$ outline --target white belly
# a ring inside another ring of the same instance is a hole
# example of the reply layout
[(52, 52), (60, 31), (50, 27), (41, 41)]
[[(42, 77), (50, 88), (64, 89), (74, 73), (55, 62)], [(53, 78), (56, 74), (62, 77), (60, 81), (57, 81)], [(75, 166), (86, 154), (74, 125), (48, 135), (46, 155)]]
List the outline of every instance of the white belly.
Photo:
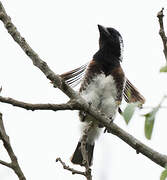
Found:
[(104, 75), (106, 74), (101, 74), (99, 75), (93, 79), (93, 83), (90, 83), (86, 89), (82, 93), (81, 91), (81, 95), (86, 101), (91, 103), (92, 105), (103, 113), (104, 113), (108, 116), (114, 118), (116, 112), (117, 106), (116, 102), (115, 104), (117, 93), (115, 82), (112, 76), (111, 75), (107, 76)]
[[(104, 74), (100, 74), (102, 75), (99, 75), (93, 79), (93, 83), (90, 83), (85, 90), (81, 92), (81, 96), (88, 102), (90, 102), (92, 106), (99, 110), (113, 120), (114, 120), (116, 112), (117, 112), (118, 105), (116, 103), (117, 91), (116, 87), (115, 82), (112, 76), (110, 75), (106, 77)], [(90, 144), (94, 143), (94, 141), (98, 136), (101, 130), (101, 128), (98, 128), (98, 124), (94, 123), (94, 127), (90, 132), (88, 136), (88, 140)], [(87, 115), (84, 120), (86, 121), (83, 124), (82, 129), (85, 129), (87, 126), (87, 122), (88, 122), (94, 118), (89, 115)]]

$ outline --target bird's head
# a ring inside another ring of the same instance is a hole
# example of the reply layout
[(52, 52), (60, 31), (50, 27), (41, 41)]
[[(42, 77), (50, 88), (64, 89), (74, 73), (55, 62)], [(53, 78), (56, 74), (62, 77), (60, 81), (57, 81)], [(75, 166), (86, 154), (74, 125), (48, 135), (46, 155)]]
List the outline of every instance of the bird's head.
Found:
[(115, 29), (114, 28), (106, 27), (99, 25), (98, 24), (99, 33), (100, 31), (99, 45), (100, 49), (107, 48), (111, 51), (110, 52), (121, 60), (122, 60), (123, 47), (124, 45), (123, 46), (123, 41), (122, 37), (119, 32)]

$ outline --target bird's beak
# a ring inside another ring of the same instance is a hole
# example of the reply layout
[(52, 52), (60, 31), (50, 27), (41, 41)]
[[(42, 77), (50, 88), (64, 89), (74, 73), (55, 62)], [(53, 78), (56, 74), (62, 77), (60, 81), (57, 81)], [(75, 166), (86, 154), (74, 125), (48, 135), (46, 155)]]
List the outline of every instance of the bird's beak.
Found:
[(109, 31), (107, 30), (108, 29), (101, 25), (98, 25), (98, 28), (101, 36), (104, 36), (109, 37), (110, 35)]

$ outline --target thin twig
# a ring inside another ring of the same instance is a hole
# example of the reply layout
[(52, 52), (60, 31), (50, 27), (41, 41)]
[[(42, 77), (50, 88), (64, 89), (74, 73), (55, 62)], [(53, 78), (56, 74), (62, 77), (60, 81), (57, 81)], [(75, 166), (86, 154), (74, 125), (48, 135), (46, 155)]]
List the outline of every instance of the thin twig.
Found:
[(71, 87), (66, 84), (64, 80), (54, 73), (49, 67), (46, 62), (41, 59), (38, 55), (30, 46), (17, 30), (17, 29), (13, 23), (12, 23), (11, 19), (7, 14), (1, 2), (0, 3), (0, 19), (4, 24), (5, 27), (14, 40), (22, 49), (25, 53), (32, 61), (34, 65), (35, 66), (39, 68), (50, 81), (62, 91), (70, 98), (72, 99), (77, 97), (78, 95)]
[(157, 15), (159, 22), (160, 28), (159, 33), (161, 37), (163, 43), (164, 49), (163, 51), (165, 56), (165, 58), (167, 63), (167, 38), (165, 32), (163, 21), (164, 14), (163, 13), (164, 8), (162, 8), (161, 11), (159, 11)]
[(0, 164), (1, 164), (7, 167), (12, 168), (11, 163), (7, 163), (7, 162), (0, 160)]
[(12, 98), (8, 97), (4, 97), (0, 96), (0, 102), (5, 103), (7, 103), (17, 107), (23, 108), (27, 110), (33, 110), (31, 111), (40, 110), (51, 110), (55, 111), (62, 110), (78, 110), (80, 109), (76, 102), (74, 101), (76, 100), (72, 100), (66, 103), (60, 104), (36, 104), (28, 103), (16, 100)]
[(72, 172), (72, 174), (79, 174), (85, 176), (86, 176), (85, 173), (86, 172), (79, 171), (72, 168), (71, 168), (64, 163), (61, 159), (62, 158), (58, 158), (57, 157), (56, 162), (60, 162), (62, 164), (63, 168), (67, 170)]
[[(167, 95), (164, 95), (160, 101), (158, 105), (159, 106), (155, 106), (157, 107), (160, 108), (167, 108), (167, 106), (164, 106), (162, 105), (165, 100), (167, 99)], [(142, 109), (151, 109), (156, 108), (152, 106), (143, 106)]]
[[(151, 106), (144, 106), (143, 105), (142, 110), (147, 109), (153, 109), (155, 107)], [(160, 108), (165, 109), (167, 109), (167, 106), (160, 106)]]
[(26, 180), (26, 179), (18, 163), (17, 158), (13, 151), (12, 147), (10, 143), (9, 137), (6, 133), (3, 122), (2, 118), (2, 114), (0, 112), (0, 138), (3, 142), (5, 148), (7, 152), (10, 157), (11, 161), (11, 163), (8, 163), (1, 160), (0, 163), (1, 164), (5, 166), (10, 167), (17, 175), (19, 179), (20, 180)]

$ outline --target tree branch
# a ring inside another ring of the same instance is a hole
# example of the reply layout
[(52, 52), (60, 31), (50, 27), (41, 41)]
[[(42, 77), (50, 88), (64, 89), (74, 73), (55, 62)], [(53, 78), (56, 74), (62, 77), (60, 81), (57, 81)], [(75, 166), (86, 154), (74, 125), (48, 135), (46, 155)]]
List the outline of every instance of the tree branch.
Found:
[(161, 11), (159, 11), (157, 15), (159, 22), (160, 28), (159, 33), (163, 43), (164, 49), (163, 51), (165, 56), (166, 61), (167, 63), (167, 38), (165, 32), (163, 21), (164, 14), (163, 13), (164, 8), (162, 8)]
[(15, 155), (11, 146), (9, 138), (7, 134), (6, 133), (3, 122), (2, 118), (2, 114), (0, 112), (0, 138), (3, 142), (5, 148), (7, 152), (10, 157), (11, 161), (11, 163), (8, 163), (1, 160), (0, 163), (1, 164), (10, 168), (13, 169), (13, 170), (17, 175), (20, 180), (26, 180), (26, 179), (18, 163), (16, 155)]
[(68, 97), (72, 99), (76, 99), (76, 101), (78, 108), (82, 109), (86, 112), (93, 116), (96, 120), (98, 120), (100, 124), (107, 128), (108, 132), (114, 134), (128, 144), (138, 152), (141, 153), (146, 156), (159, 165), (163, 167), (167, 166), (167, 156), (161, 154), (157, 152), (145, 145), (135, 138), (120, 128), (115, 124), (114, 123), (110, 124), (110, 120), (105, 116), (98, 112), (92, 107), (77, 93), (71, 88), (57, 75), (52, 71), (44, 61), (39, 58), (39, 57), (32, 49), (27, 43), (23, 37), (21, 37), (20, 33), (19, 33), (14, 25), (11, 21), (10, 17), (6, 14), (5, 10), (1, 2), (0, 3), (0, 19), (4, 24), (9, 33), (13, 38), (20, 46), (24, 51), (31, 59), (34, 65), (40, 69), (45, 75), (45, 76), (55, 84), (57, 85), (59, 89), (63, 91)]
[(7, 103), (17, 107), (23, 108), (27, 110), (33, 110), (31, 111), (38, 110), (51, 110), (55, 111), (62, 110), (78, 110), (80, 109), (75, 100), (70, 100), (69, 102), (61, 104), (35, 104), (27, 103), (13, 99), (14, 98), (4, 97), (0, 96), (0, 102)]
[(22, 49), (28, 57), (32, 60), (33, 64), (41, 70), (49, 80), (51, 80), (53, 84), (54, 84), (70, 98), (76, 98), (78, 97), (78, 93), (77, 93), (69, 86), (57, 75), (50, 69), (46, 62), (43, 61), (38, 55), (29, 45), (26, 41), (20, 34), (17, 30), (17, 29), (11, 21), (11, 19), (7, 14), (1, 2), (0, 3), (0, 19), (4, 24), (4, 25), (8, 32), (17, 43)]
[(7, 162), (0, 160), (0, 164), (1, 164), (7, 167), (12, 168), (11, 163), (7, 163)]
[(150, 159), (154, 162), (163, 167), (165, 167), (167, 164), (167, 156), (160, 153), (156, 151), (144, 144), (140, 141), (125, 131), (119, 127), (114, 123), (110, 123), (109, 119), (105, 115), (98, 112), (94, 109), (94, 107), (89, 108), (85, 107), (85, 104), (83, 104), (84, 107), (86, 112), (90, 114), (98, 120), (100, 124), (101, 124), (106, 128), (108, 132), (113, 134), (115, 135), (131, 146), (131, 147), (135, 149), (137, 153), (141, 153)]
[(77, 174), (81, 175), (86, 176), (85, 173), (86, 172), (79, 171), (72, 168), (71, 168), (64, 163), (61, 159), (62, 158), (58, 158), (57, 157), (56, 162), (60, 162), (62, 164), (63, 168), (67, 170), (72, 172), (72, 174)]

